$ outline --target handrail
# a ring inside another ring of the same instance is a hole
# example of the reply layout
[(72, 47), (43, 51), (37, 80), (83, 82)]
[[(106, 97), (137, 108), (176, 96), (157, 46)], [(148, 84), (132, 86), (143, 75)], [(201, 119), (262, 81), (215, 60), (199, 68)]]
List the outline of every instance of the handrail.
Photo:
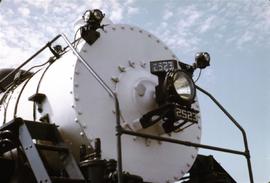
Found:
[(244, 129), (243, 128), (230, 114), (210, 93), (196, 85), (196, 88), (203, 93), (209, 97), (222, 111), (233, 123), (241, 132), (242, 133), (245, 149), (244, 156), (245, 156), (247, 160), (248, 168), (249, 173), (250, 183), (252, 183), (254, 182), (253, 177), (251, 162), (250, 157), (250, 152), (248, 146), (248, 142), (246, 134)]
[(71, 49), (73, 52), (81, 62), (92, 75), (98, 82), (108, 93), (114, 100), (115, 105), (116, 117), (116, 127), (117, 145), (117, 157), (118, 167), (117, 165), (118, 171), (118, 183), (122, 183), (122, 157), (121, 138), (121, 133), (120, 116), (120, 112), (119, 101), (117, 96), (104, 81), (95, 71), (84, 59), (76, 50), (72, 45), (65, 35), (66, 34), (61, 34), (61, 36)]

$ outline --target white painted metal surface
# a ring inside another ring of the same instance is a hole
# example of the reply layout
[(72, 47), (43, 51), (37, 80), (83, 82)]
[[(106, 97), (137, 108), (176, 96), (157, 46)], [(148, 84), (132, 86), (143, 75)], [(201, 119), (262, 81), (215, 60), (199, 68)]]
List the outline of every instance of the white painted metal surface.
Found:
[[(157, 77), (150, 73), (149, 63), (150, 61), (166, 59), (175, 59), (173, 53), (157, 38), (151, 34), (139, 28), (126, 25), (110, 25), (105, 28), (105, 32), (101, 31), (101, 37), (91, 46), (84, 44), (81, 48), (80, 53), (100, 75), (110, 87), (116, 91), (120, 102), (122, 125), (126, 128), (132, 127), (133, 122), (147, 112), (156, 108), (154, 97), (155, 86), (157, 85)], [(123, 170), (142, 176), (146, 181), (153, 182), (173, 182), (187, 172), (193, 163), (197, 155), (197, 149), (191, 147), (187, 147), (144, 139), (123, 135)], [(97, 137), (100, 137), (102, 142), (102, 153), (104, 158), (116, 158), (116, 147), (114, 106), (113, 101), (94, 78), (89, 77), (90, 75), (82, 65), (78, 63), (75, 69), (76, 74), (74, 78), (74, 94), (79, 100), (75, 101), (76, 111), (79, 111), (77, 118), (85, 127), (85, 131), (88, 137), (92, 140)], [(200, 142), (201, 130), (200, 132), (200, 123), (178, 133), (172, 133), (170, 137), (195, 142)], [(166, 136), (158, 124), (141, 132)], [(194, 108), (198, 107), (196, 102)]]
[[(70, 52), (64, 55), (51, 66), (46, 73), (41, 83), (39, 93), (46, 93), (46, 100), (44, 104), (42, 113), (37, 112), (37, 119), (48, 113), (51, 121), (59, 125), (65, 139), (71, 146), (73, 151), (78, 159), (80, 145), (85, 144), (91, 148), (94, 138), (101, 138), (102, 150), (102, 157), (108, 159), (116, 158), (115, 116), (113, 100), (106, 92), (88, 72), (72, 53)], [(105, 31), (100, 31), (101, 35), (99, 39), (91, 46), (87, 44), (83, 41), (78, 47), (79, 52), (105, 81), (118, 95), (120, 104), (122, 125), (127, 129), (131, 129), (134, 122), (144, 114), (156, 108), (155, 97), (154, 91), (157, 84), (157, 78), (150, 73), (149, 61), (168, 59), (176, 59), (172, 52), (157, 38), (144, 30), (127, 25), (119, 25), (113, 24), (105, 27)], [(167, 182), (174, 182), (188, 171), (193, 163), (197, 155), (197, 149), (193, 147), (188, 147), (172, 144), (159, 142), (147, 139), (133, 137), (124, 135), (122, 144), (123, 146), (123, 170), (143, 177), (145, 181), (162, 183)], [(36, 92), (38, 82), (44, 70), (44, 68), (30, 80), (23, 91), (18, 104), (18, 111), (16, 116), (33, 121), (33, 103), (27, 99)], [(192, 126), (181, 132), (175, 133), (171, 133), (170, 137), (193, 142), (200, 143), (201, 131), (201, 123), (199, 120), (199, 124)], [(22, 84), (10, 95), (11, 97), (7, 110), (7, 116), (6, 121), (13, 119), (15, 105), (22, 87)], [(165, 136), (170, 136), (165, 134), (159, 124), (140, 132)], [(2, 105), (0, 113), (0, 120), (3, 121), (4, 109)], [(199, 110), (197, 101), (192, 107)]]

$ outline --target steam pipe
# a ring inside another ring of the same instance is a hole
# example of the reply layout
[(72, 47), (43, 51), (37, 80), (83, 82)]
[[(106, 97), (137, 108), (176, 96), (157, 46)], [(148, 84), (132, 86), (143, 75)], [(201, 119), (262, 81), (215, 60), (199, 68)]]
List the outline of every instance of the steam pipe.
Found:
[(252, 183), (254, 182), (253, 178), (252, 165), (251, 167), (250, 152), (248, 146), (248, 142), (247, 137), (245, 131), (242, 127), (230, 114), (213, 96), (208, 92), (196, 85), (196, 88), (203, 93), (209, 97), (222, 111), (233, 123), (241, 132), (242, 133), (245, 149), (244, 156), (246, 157), (247, 161), (248, 168), (249, 174), (250, 183)]
[(21, 68), (27, 64), (34, 58), (44, 50), (48, 47), (50, 47), (52, 43), (56, 41), (60, 36), (61, 35), (58, 35), (54, 38), (44, 46), (28, 59), (19, 66), (14, 70), (8, 74), (2, 79), (1, 78), (0, 84), (0, 88), (2, 91), (3, 93), (6, 89), (3, 86), (2, 88), (2, 83), (8, 78), (14, 74), (16, 74)]

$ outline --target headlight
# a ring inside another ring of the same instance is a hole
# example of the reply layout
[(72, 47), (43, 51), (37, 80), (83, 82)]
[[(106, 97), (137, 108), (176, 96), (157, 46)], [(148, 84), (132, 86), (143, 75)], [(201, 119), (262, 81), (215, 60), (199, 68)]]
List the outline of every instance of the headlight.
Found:
[(104, 14), (102, 13), (103, 12), (97, 9), (95, 9), (94, 11), (93, 9), (93, 14), (94, 16), (97, 21), (101, 21), (104, 17)]
[(89, 22), (89, 21), (91, 17), (91, 12), (92, 11), (88, 10), (84, 13), (83, 18), (83, 19), (85, 22)]
[(88, 10), (84, 13), (83, 18), (83, 19), (86, 23), (95, 22), (100, 23), (104, 17), (106, 15), (102, 13), (103, 12), (98, 9), (93, 9), (95, 10)]
[(165, 79), (164, 86), (168, 96), (170, 100), (176, 101), (178, 103), (184, 105), (188, 105), (192, 103), (193, 103), (195, 95), (195, 86), (193, 81), (191, 77), (186, 73), (182, 71), (178, 70), (176, 70), (168, 73)]

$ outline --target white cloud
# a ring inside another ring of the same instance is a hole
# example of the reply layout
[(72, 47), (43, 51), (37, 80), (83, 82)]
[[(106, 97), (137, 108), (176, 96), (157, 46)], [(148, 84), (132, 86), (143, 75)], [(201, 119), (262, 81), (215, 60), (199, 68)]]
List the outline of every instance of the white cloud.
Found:
[(168, 9), (166, 9), (163, 15), (163, 20), (167, 20), (173, 16), (173, 12)]
[(240, 49), (243, 45), (244, 44), (250, 42), (254, 39), (254, 35), (251, 33), (247, 31), (248, 32), (246, 32), (238, 38), (237, 43), (237, 44)]
[(134, 7), (128, 7), (127, 9), (127, 13), (129, 16), (134, 15), (138, 13), (139, 13), (139, 9)]
[[(58, 33), (63, 32), (67, 33), (69, 37), (73, 38), (73, 25), (75, 20), (82, 15), (86, 9), (100, 8), (105, 12), (107, 17), (115, 23), (126, 22), (129, 18), (138, 14), (148, 12), (147, 16), (149, 17), (153, 14), (152, 21), (148, 22), (144, 22), (143, 26), (151, 25), (153, 33), (175, 50), (180, 50), (184, 54), (190, 54), (204, 43), (204, 46), (214, 45), (213, 41), (223, 41), (226, 45), (234, 44), (239, 48), (243, 47), (251, 42), (255, 44), (270, 44), (269, 38), (270, 36), (270, 8), (269, 3), (233, 1), (207, 1), (204, 3), (180, 3), (175, 7), (173, 0), (161, 6), (161, 11), (157, 12), (150, 12), (151, 7), (144, 7), (134, 0), (129, 0), (125, 1), (121, 0), (100, 0), (78, 1), (74, 0), (64, 1), (40, 0), (14, 0), (13, 8), (2, 6), (0, 17), (0, 42), (8, 41), (10, 44), (4, 46), (15, 48), (26, 47), (30, 50), (23, 50), (30, 55), (47, 41), (54, 37)], [(209, 35), (215, 39), (211, 40), (207, 40), (202, 36)], [(5, 60), (6, 55), (0, 51), (1, 60)], [(22, 15), (21, 18), (13, 19), (19, 15)], [(160, 15), (160, 20), (155, 17)], [(152, 13), (160, 13), (155, 15)]]
[(19, 7), (21, 8), (18, 8), (19, 13), (24, 17), (28, 17), (30, 13), (30, 10), (28, 8), (24, 7)]
[(114, 8), (112, 12), (109, 16), (112, 21), (117, 23), (118, 22), (122, 20), (123, 16), (123, 10), (118, 8)]
[(52, 1), (50, 0), (23, 0), (26, 2), (23, 2), (19, 0), (20, 1), (17, 1), (18, 4), (22, 4), (25, 3), (33, 7), (41, 9), (47, 10), (50, 5)]
[(124, 4), (126, 6), (127, 6), (131, 5), (135, 3), (135, 0), (126, 0)]
[(215, 16), (210, 16), (212, 17), (208, 17), (205, 21), (204, 20), (200, 27), (200, 33), (203, 33), (214, 27), (214, 24)]
[(184, 9), (184, 11), (181, 11), (178, 15), (179, 18), (180, 16), (178, 23), (178, 27), (180, 27), (186, 29), (187, 29), (195, 25), (200, 17), (202, 16), (202, 14), (199, 9), (198, 10), (195, 6), (191, 5)]

